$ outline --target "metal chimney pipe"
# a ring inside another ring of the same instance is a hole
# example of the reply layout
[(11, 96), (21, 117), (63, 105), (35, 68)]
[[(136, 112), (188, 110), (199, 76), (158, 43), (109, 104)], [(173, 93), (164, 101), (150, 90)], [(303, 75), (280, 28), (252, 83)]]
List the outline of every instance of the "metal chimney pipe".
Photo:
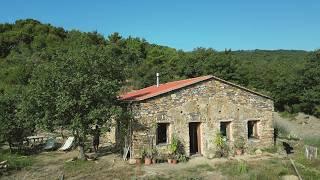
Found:
[(156, 73), (156, 84), (158, 88), (159, 86), (159, 73)]

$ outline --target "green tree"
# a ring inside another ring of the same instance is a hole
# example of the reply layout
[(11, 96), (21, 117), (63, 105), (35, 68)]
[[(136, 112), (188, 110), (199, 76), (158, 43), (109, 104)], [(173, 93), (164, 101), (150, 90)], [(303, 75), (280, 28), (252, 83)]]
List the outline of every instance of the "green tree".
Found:
[(7, 141), (9, 144), (10, 148), (12, 147), (12, 143), (18, 143), (21, 145), (26, 136), (30, 135), (33, 132), (34, 128), (34, 124), (32, 121), (28, 121), (25, 119), (19, 118), (18, 111), (18, 107), (20, 99), (20, 98), (15, 95), (2, 94), (0, 97), (0, 141)]
[(302, 101), (301, 106), (301, 110), (307, 113), (315, 115), (320, 118), (320, 50), (315, 52), (314, 52), (308, 60), (304, 68), (301, 72), (301, 83), (300, 85), (302, 93), (301, 100)]
[(117, 94), (121, 86), (124, 79), (121, 62), (120, 60), (113, 57), (111, 59), (111, 50), (107, 47), (98, 47), (90, 45), (80, 45), (75, 48), (70, 48), (57, 53), (57, 58), (52, 62), (39, 65), (33, 73), (27, 92), (23, 99), (23, 103), (21, 113), (24, 118), (29, 119), (34, 119), (39, 127), (51, 130), (61, 127), (71, 130), (76, 138), (80, 151), (79, 158), (84, 159), (84, 141), (86, 137), (90, 132), (90, 128), (93, 124), (104, 125), (111, 121), (112, 116), (116, 113), (118, 108), (117, 103)]

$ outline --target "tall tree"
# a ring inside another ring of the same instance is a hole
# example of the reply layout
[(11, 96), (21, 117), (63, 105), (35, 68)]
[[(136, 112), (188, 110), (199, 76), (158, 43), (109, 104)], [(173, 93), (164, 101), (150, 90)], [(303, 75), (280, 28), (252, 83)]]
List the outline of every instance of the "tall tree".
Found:
[(70, 48), (57, 53), (57, 58), (52, 62), (43, 64), (38, 67), (33, 74), (26, 94), (23, 99), (22, 114), (26, 119), (35, 119), (37, 124), (41, 127), (50, 130), (61, 127), (71, 130), (76, 138), (80, 151), (79, 158), (84, 159), (84, 141), (86, 137), (90, 132), (90, 128), (93, 124), (104, 125), (109, 125), (112, 117), (117, 111), (117, 94), (121, 86), (124, 79), (121, 62), (120, 60), (111, 55), (111, 50), (107, 47), (88, 45), (79, 44), (78, 48)]
[(28, 121), (25, 119), (21, 118), (20, 119), (18, 114), (19, 112), (18, 108), (20, 99), (17, 95), (13, 95), (3, 94), (0, 93), (0, 141), (7, 141), (9, 144), (10, 148), (12, 147), (12, 143), (18, 143), (21, 145), (26, 136), (30, 135), (33, 131), (34, 129), (34, 125), (35, 125), (33, 121)]

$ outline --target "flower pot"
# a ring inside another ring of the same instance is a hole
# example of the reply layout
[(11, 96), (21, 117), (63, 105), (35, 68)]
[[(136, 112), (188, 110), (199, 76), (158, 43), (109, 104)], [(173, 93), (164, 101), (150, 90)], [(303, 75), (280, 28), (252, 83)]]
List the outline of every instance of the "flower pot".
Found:
[(172, 163), (172, 159), (168, 158), (168, 163), (171, 164)]
[(145, 158), (145, 165), (150, 165), (152, 162), (151, 158)]
[(136, 158), (135, 161), (136, 161), (136, 165), (141, 165), (141, 159), (140, 158)]
[(242, 149), (236, 149), (236, 155), (242, 155), (243, 151)]
[(152, 164), (156, 164), (156, 159), (154, 157), (152, 160)]
[(172, 162), (172, 164), (177, 164), (177, 159), (173, 159)]

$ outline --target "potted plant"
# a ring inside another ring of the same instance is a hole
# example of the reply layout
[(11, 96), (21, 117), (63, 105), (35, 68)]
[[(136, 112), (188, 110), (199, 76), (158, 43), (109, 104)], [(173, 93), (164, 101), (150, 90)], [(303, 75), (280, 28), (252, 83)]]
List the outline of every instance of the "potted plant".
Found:
[(135, 160), (137, 165), (141, 165), (142, 164), (142, 160), (145, 156), (145, 149), (141, 149), (143, 150), (140, 150), (140, 157), (135, 157)]
[(156, 162), (157, 150), (156, 149), (152, 149), (152, 164), (156, 164)]
[(177, 164), (178, 160), (177, 162), (178, 157), (177, 153), (176, 155), (174, 155), (172, 160), (172, 164)]
[(168, 163), (171, 163), (176, 164), (177, 162), (176, 158), (175, 157), (176, 154), (178, 149), (179, 143), (178, 139), (174, 136), (173, 135), (171, 142), (171, 144), (169, 144), (169, 152)]
[(145, 148), (144, 155), (145, 165), (150, 165), (152, 162), (152, 149), (151, 148), (147, 148), (146, 150)]
[(242, 155), (243, 153), (244, 148), (245, 150), (245, 141), (243, 137), (240, 137), (236, 139), (234, 143), (235, 151), (236, 155)]
[(168, 156), (167, 160), (169, 164), (173, 164), (172, 163), (173, 158), (171, 154), (168, 154)]
[(187, 162), (188, 160), (187, 156), (185, 154), (179, 153), (178, 152), (177, 158), (178, 162)]

